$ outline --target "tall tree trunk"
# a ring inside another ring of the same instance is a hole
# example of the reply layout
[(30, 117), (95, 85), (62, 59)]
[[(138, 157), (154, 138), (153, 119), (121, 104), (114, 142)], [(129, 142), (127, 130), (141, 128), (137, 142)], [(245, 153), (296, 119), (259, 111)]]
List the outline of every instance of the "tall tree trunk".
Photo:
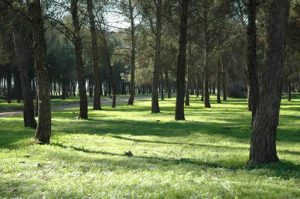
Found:
[(204, 91), (204, 102), (205, 108), (211, 108), (210, 101), (209, 83), (209, 70), (208, 65), (209, 57), (209, 48), (208, 27), (208, 12), (206, 9), (204, 12), (204, 38), (205, 42), (204, 53), (204, 73), (203, 77)]
[(132, 105), (134, 104), (135, 92), (135, 71), (136, 49), (136, 35), (135, 31), (136, 27), (135, 28), (134, 13), (134, 9), (132, 5), (132, 0), (129, 0), (129, 4), (130, 20), (130, 27), (131, 45), (131, 70), (130, 89), (130, 96), (128, 101), (128, 105)]
[(115, 79), (115, 71), (114, 67), (111, 62), (111, 54), (110, 54), (108, 41), (106, 36), (104, 30), (102, 30), (102, 37), (104, 46), (105, 58), (108, 66), (109, 72), (110, 77), (109, 77), (111, 92), (112, 90), (112, 108), (115, 108), (116, 106), (116, 101), (117, 89)]
[(76, 61), (77, 77), (79, 86), (80, 106), (80, 111), (79, 118), (84, 119), (88, 119), (88, 103), (86, 89), (86, 83), (84, 70), (82, 54), (82, 41), (80, 33), (81, 28), (80, 26), (78, 12), (78, 0), (71, 0), (71, 10), (72, 18), (74, 29), (74, 37), (75, 53)]
[(217, 103), (220, 104), (221, 102), (221, 68), (222, 60), (221, 56), (222, 58), (221, 53), (221, 42), (219, 42), (218, 56), (217, 71)]
[(248, 37), (248, 68), (249, 90), (249, 102), (251, 105), (249, 108), (251, 107), (252, 115), (252, 123), (253, 123), (259, 99), (259, 85), (257, 71), (257, 58), (256, 45), (257, 40), (256, 25), (256, 15), (257, 1), (255, 0), (250, 0), (248, 6), (248, 29), (247, 33)]
[(153, 73), (152, 92), (152, 113), (159, 113), (160, 111), (158, 96), (159, 84), (160, 67), (161, 49), (161, 29), (162, 25), (161, 21), (162, 15), (162, 0), (155, 0), (156, 14), (156, 29), (155, 33), (156, 37), (155, 48), (155, 54), (154, 69)]
[(186, 76), (186, 83), (185, 100), (185, 106), (190, 106), (190, 91), (191, 75), (190, 77), (191, 63), (192, 63), (191, 60), (192, 60), (191, 58), (192, 50), (191, 41), (189, 41), (188, 48), (188, 60)]
[(90, 29), (92, 40), (93, 61), (94, 77), (94, 100), (93, 109), (96, 110), (100, 110), (101, 108), (101, 90), (100, 85), (101, 87), (100, 70), (100, 61), (99, 54), (100, 56), (97, 38), (97, 35), (95, 21), (95, 17), (93, 11), (94, 7), (93, 2), (93, 0), (87, 0), (87, 4), (88, 12), (90, 23)]
[(180, 21), (181, 19), (180, 28), (179, 51), (178, 55), (177, 70), (177, 89), (176, 104), (175, 119), (178, 120), (185, 120), (184, 108), (185, 88), (186, 63), (186, 55), (187, 41), (188, 21), (188, 12), (189, 4), (190, 0), (179, 0), (180, 8), (181, 12)]
[(115, 74), (114, 70), (114, 66), (111, 63), (111, 56), (109, 52), (107, 41), (105, 38), (106, 57), (108, 64), (110, 76), (110, 84), (112, 92), (112, 108), (115, 108), (116, 106), (116, 96), (117, 92), (115, 80), (114, 76)]
[(38, 123), (35, 136), (37, 142), (41, 144), (50, 144), (51, 128), (51, 119), (50, 98), (49, 83), (48, 70), (46, 67), (46, 47), (45, 38), (44, 21), (42, 13), (41, 5), (40, 4), (40, 0), (33, 0), (28, 3), (29, 8), (29, 12), (32, 18), (32, 26), (34, 46), (35, 68), (37, 80), (38, 88), (38, 98), (39, 102), (38, 113), (39, 117), (38, 118)]
[(268, 32), (268, 42), (266, 62), (262, 79), (262, 86), (259, 103), (256, 111), (252, 131), (249, 164), (267, 163), (275, 162), (279, 160), (276, 149), (276, 136), (279, 119), (279, 115), (281, 99), (283, 74), (286, 33), (286, 29), (289, 10), (289, 0), (273, 0), (271, 4), (270, 17)]
[(87, 7), (90, 25), (90, 29), (92, 41), (92, 45), (93, 63), (94, 83), (94, 96), (93, 109), (96, 110), (100, 110), (101, 108), (101, 90), (100, 86), (101, 82), (100, 77), (100, 65), (99, 67), (100, 61), (99, 54), (99, 49), (97, 40), (97, 36), (95, 22), (95, 17), (93, 11), (94, 7), (93, 4), (93, 0), (87, 0)]
[(37, 123), (34, 117), (34, 109), (33, 98), (30, 81), (29, 73), (30, 53), (29, 54), (31, 43), (31, 38), (29, 33), (26, 29), (27, 20), (26, 22), (22, 15), (18, 13), (14, 13), (13, 26), (13, 32), (15, 48), (15, 52), (17, 60), (18, 69), (20, 77), (21, 87), (22, 94), (24, 102), (23, 114), (24, 122), (24, 126), (26, 127), (37, 128)]

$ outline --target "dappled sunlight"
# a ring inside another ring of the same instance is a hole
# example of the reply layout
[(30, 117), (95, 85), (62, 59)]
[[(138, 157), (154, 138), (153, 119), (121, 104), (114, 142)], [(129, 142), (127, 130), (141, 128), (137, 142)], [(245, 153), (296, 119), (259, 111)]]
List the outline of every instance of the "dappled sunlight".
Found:
[[(288, 193), (291, 197), (299, 194), (298, 186), (300, 181), (299, 138), (297, 128), (298, 124), (295, 118), (299, 115), (291, 108), (282, 110), (281, 125), (278, 134), (278, 153), (282, 162), (274, 165), (251, 168), (246, 166), (249, 154), (250, 126), (250, 114), (247, 110), (245, 100), (240, 100), (236, 106), (236, 100), (229, 101), (221, 105), (214, 104), (212, 109), (204, 109), (199, 100), (193, 97), (191, 106), (186, 108), (186, 121), (174, 122), (174, 100), (168, 100), (161, 103), (162, 114), (151, 114), (148, 106), (149, 100), (138, 102), (132, 108), (125, 105), (119, 106), (115, 109), (106, 106), (100, 111), (90, 110), (89, 120), (77, 120), (78, 110), (74, 108), (53, 112), (53, 132), (51, 145), (45, 146), (33, 145), (34, 130), (22, 128), (22, 117), (1, 118), (0, 142), (1, 158), (0, 171), (6, 171), (0, 178), (1, 187), (0, 194), (5, 192), (15, 197), (13, 190), (17, 189), (22, 196), (33, 196), (29, 189), (35, 185), (35, 197), (40, 197), (39, 192), (49, 196), (74, 197), (85, 197), (90, 194), (96, 197), (111, 197), (112, 193), (117, 197), (132, 197), (132, 189), (139, 196), (156, 196), (199, 197), (204, 195), (196, 194), (200, 188), (202, 192), (212, 192), (230, 198), (236, 195), (251, 196), (258, 194), (267, 197), (275, 193)], [(134, 157), (128, 157), (125, 152), (131, 151)], [(88, 188), (81, 188), (88, 184)], [(274, 191), (269, 192), (271, 186)]]

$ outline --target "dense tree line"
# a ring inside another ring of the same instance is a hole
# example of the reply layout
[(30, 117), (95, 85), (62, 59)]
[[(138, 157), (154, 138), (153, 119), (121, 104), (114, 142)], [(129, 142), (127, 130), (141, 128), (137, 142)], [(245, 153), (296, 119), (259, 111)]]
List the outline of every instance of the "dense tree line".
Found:
[[(51, 123), (50, 97), (66, 98), (79, 95), (80, 101), (79, 119), (88, 119), (88, 95), (93, 98), (93, 110), (101, 110), (101, 96), (106, 95), (112, 97), (112, 107), (116, 107), (116, 95), (128, 95), (128, 105), (134, 105), (135, 95), (152, 93), (151, 113), (160, 113), (159, 99), (164, 100), (166, 92), (169, 99), (176, 92), (175, 120), (185, 120), (184, 107), (190, 106), (189, 95), (197, 95), (206, 108), (211, 108), (210, 95), (217, 94), (217, 104), (230, 97), (248, 97), (249, 110), (252, 111), (252, 129), (250, 163), (267, 163), (279, 160), (276, 153), (276, 136), (282, 92), (287, 92), (290, 101), (292, 93), (299, 90), (299, 60), (300, 6), (298, 1), (276, 0), (268, 1), (250, 0), (246, 1), (238, 0), (200, 0), (156, 0), (152, 1), (132, 0), (109, 0), (93, 1), (69, 0), (65, 1), (51, 0), (34, 0), (26, 2), (14, 0), (0, 0), (0, 94), (9, 104), (13, 98), (24, 102), (24, 126), (36, 128), (36, 138), (38, 143), (50, 143)], [(36, 122), (34, 108), (39, 118)]]

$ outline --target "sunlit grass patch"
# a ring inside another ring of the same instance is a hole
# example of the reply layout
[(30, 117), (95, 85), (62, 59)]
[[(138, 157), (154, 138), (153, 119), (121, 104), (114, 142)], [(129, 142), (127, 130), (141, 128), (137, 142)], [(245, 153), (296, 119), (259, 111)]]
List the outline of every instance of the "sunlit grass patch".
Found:
[[(250, 122), (250, 114), (247, 110), (246, 100), (231, 99), (221, 104), (216, 104), (213, 97), (212, 109), (205, 109), (198, 98), (191, 97), (191, 107), (186, 107), (186, 121), (174, 122), (174, 113), (175, 99), (161, 101), (161, 114), (151, 114), (149, 98), (141, 101), (137, 101), (134, 106), (121, 105), (114, 109), (109, 106), (104, 106), (102, 111), (89, 110), (90, 118), (86, 121), (77, 119), (78, 108), (53, 112), (53, 133), (51, 145), (41, 146), (33, 144), (34, 130), (22, 128), (22, 117), (0, 118), (0, 196), (5, 197), (39, 198), (43, 197), (52, 198), (201, 198), (295, 198), (300, 197), (300, 144), (297, 118), (300, 117), (300, 101), (296, 100), (292, 102), (283, 101), (280, 124), (278, 135), (278, 153), (282, 162), (268, 166), (251, 167), (245, 166), (249, 156)], [(133, 152), (133, 157), (125, 156), (128, 151)]]

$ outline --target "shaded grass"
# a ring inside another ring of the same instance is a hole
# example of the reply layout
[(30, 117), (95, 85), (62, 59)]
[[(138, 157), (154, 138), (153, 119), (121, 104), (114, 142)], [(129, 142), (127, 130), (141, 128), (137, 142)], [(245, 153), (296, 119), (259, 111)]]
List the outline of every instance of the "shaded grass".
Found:
[[(247, 167), (246, 163), (248, 158), (250, 133), (249, 125), (250, 121), (250, 114), (247, 110), (246, 100), (232, 99), (219, 105), (214, 103), (212, 109), (204, 109), (202, 103), (194, 96), (191, 101), (192, 106), (186, 108), (186, 117), (187, 121), (179, 122), (174, 121), (174, 99), (161, 102), (161, 114), (150, 114), (150, 100), (140, 100), (134, 107), (128, 106), (120, 106), (115, 109), (106, 106), (102, 111), (90, 111), (90, 119), (86, 121), (74, 119), (79, 110), (75, 109), (53, 112), (53, 131), (52, 144), (48, 146), (33, 145), (33, 130), (22, 128), (22, 121), (21, 117), (0, 118), (1, 125), (0, 134), (0, 173), (0, 195), (7, 197), (28, 197), (37, 198), (41, 197), (86, 198), (90, 197), (97, 198), (215, 198), (300, 198), (300, 138), (298, 130), (300, 111), (300, 101), (283, 102), (278, 138), (278, 151), (281, 162), (267, 166)], [(125, 155), (125, 151), (131, 151), (135, 155), (130, 158)]]

